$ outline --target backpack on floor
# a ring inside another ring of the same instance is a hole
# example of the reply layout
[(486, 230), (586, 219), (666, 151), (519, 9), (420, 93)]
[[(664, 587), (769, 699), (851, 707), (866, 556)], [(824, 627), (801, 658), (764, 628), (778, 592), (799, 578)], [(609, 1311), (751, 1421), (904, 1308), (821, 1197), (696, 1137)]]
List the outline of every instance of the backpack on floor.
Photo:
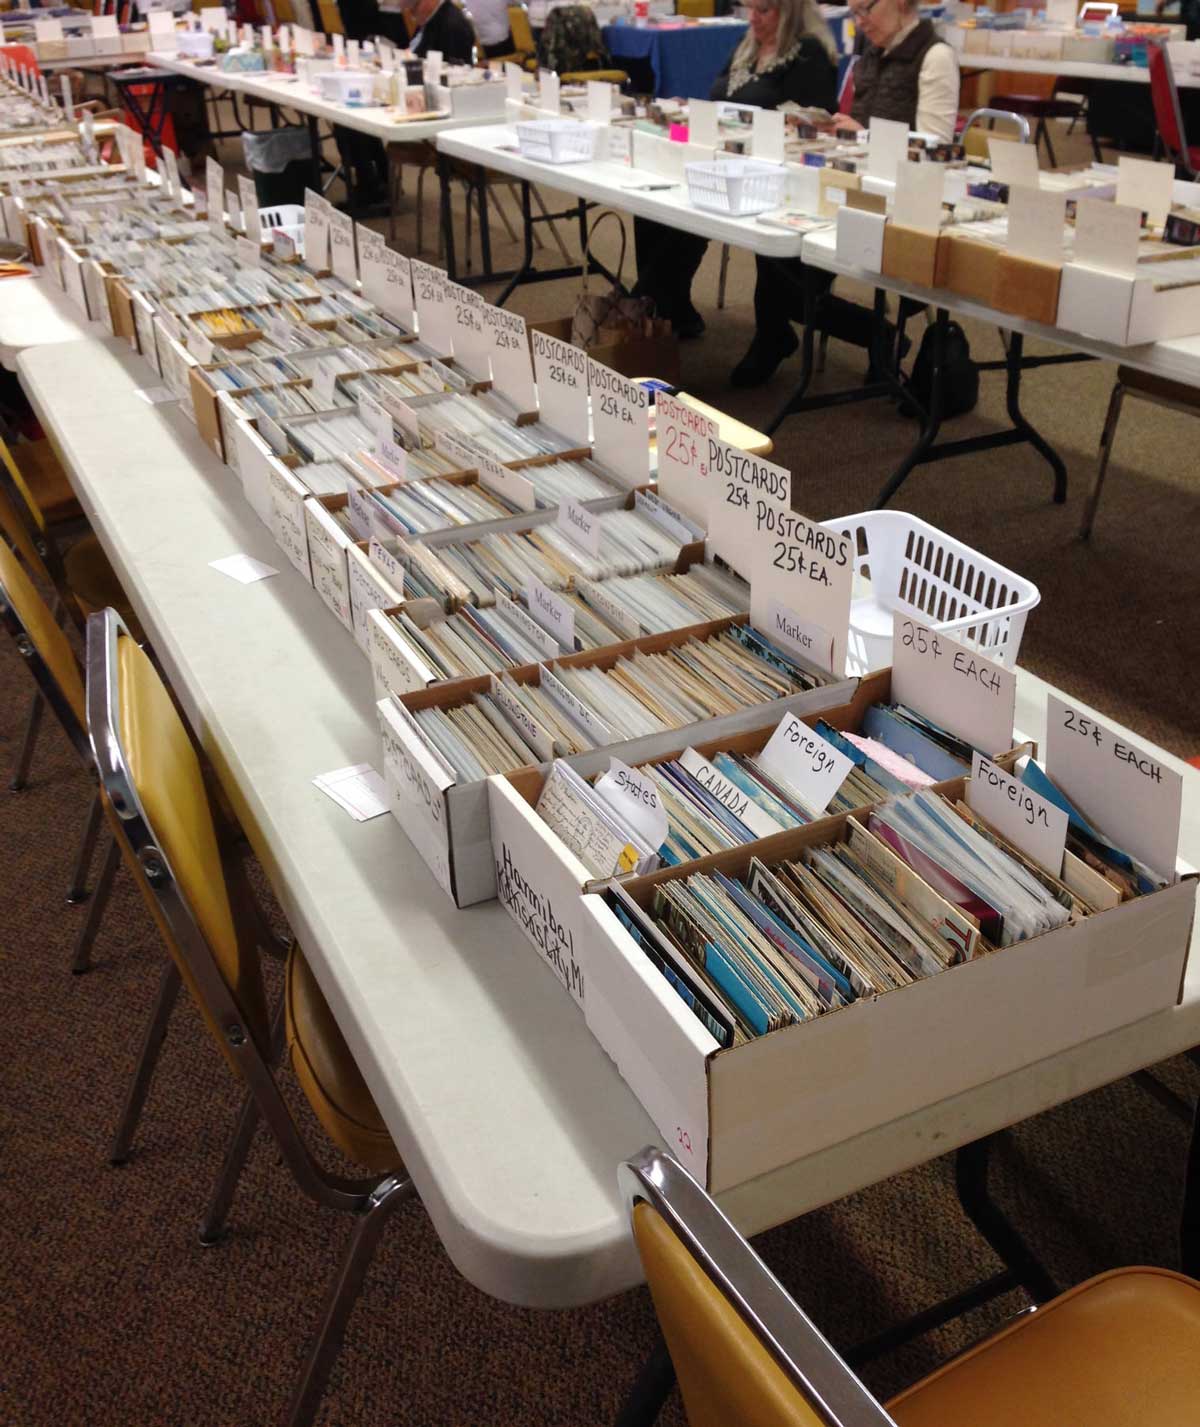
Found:
[[(971, 357), (968, 340), (960, 324), (950, 320), (945, 332), (942, 402), (942, 416), (948, 418), (971, 411), (977, 405), (979, 385), (979, 370)], [(926, 329), (913, 365), (909, 381), (914, 397), (927, 412), (932, 396), (935, 329), (931, 324)]]

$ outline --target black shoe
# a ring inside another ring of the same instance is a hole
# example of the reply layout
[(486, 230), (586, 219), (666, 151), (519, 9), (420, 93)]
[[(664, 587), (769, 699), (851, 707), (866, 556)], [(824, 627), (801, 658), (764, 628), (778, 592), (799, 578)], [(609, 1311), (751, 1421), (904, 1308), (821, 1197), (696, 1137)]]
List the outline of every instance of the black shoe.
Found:
[(797, 350), (799, 343), (792, 329), (788, 327), (785, 335), (766, 337), (757, 334), (747, 353), (732, 371), (730, 381), (733, 388), (750, 388), (765, 384), (773, 374), (779, 364)]
[(702, 316), (690, 303), (687, 308), (672, 319), (672, 325), (676, 336), (682, 340), (686, 340), (698, 338), (706, 332), (706, 323)]

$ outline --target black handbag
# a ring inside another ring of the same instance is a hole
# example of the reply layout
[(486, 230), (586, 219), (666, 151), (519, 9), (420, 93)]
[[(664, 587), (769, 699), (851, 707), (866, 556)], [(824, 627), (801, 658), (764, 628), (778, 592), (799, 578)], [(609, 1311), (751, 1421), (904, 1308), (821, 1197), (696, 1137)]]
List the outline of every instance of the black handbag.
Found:
[[(945, 328), (942, 392), (942, 417), (946, 418), (970, 412), (978, 403), (979, 371), (970, 354), (969, 342), (960, 324), (950, 320)], [(928, 412), (932, 398), (935, 328), (931, 325), (926, 328), (908, 380), (915, 400)], [(917, 414), (910, 409), (909, 414)]]

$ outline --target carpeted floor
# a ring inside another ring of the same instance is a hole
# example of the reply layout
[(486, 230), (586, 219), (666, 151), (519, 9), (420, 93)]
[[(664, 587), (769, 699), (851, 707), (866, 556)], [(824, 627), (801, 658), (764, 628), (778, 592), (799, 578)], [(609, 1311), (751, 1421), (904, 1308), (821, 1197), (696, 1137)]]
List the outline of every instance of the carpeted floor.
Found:
[[(90, 975), (73, 979), (65, 968), (83, 910), (64, 906), (67, 873), (89, 788), (57, 729), (45, 730), (28, 791), (13, 795), (6, 782), (26, 708), (27, 676), (8, 639), (0, 639), (0, 998), (6, 1039), (0, 1078), (0, 1420), (16, 1427), (253, 1427), (278, 1421), (322, 1292), (345, 1241), (346, 1222), (310, 1206), (260, 1136), (234, 1207), (232, 1239), (217, 1250), (200, 1249), (194, 1231), (237, 1107), (230, 1078), (189, 1005), (177, 1011), (134, 1160), (123, 1171), (108, 1168), (104, 1152), (162, 961), (151, 921), (121, 877)], [(914, 476), (897, 501), (1034, 578), (1044, 598), (1026, 633), (1022, 662), (1181, 754), (1200, 752), (1193, 654), (1200, 622), (1194, 555), (1200, 521), (1187, 419), (1131, 406), (1122, 427), (1105, 507), (1091, 548), (1074, 537), (1112, 372), (1094, 363), (1034, 374), (1026, 409), (1063, 453), (1073, 478), (1068, 506), (1050, 506), (1048, 472), (1023, 448), (927, 468)], [(578, 1427), (609, 1422), (649, 1343), (653, 1319), (644, 1291), (573, 1313), (536, 1314), (479, 1295), (450, 1267), (419, 1205), (394, 1218), (371, 1274), (319, 1419), (323, 1427)], [(1124, 1262), (1173, 1265), (1186, 1127), (1138, 1085), (1127, 1079), (1021, 1125), (1000, 1140), (994, 1177), (998, 1197), (1062, 1285)], [(965, 1221), (954, 1196), (952, 1159), (945, 1157), (762, 1237), (761, 1250), (837, 1344), (848, 1345), (999, 1268)], [(795, 471), (798, 505), (816, 517), (865, 508), (913, 429), (889, 410), (871, 405), (792, 420), (780, 433), (775, 459)], [(724, 378), (749, 338), (751, 264), (734, 255), (727, 311), (715, 313), (715, 248), (697, 280), (697, 303), (711, 317), (709, 337), (684, 350), (685, 386), (750, 420), (762, 420), (786, 390), (785, 370), (766, 393), (730, 394)], [(1023, 1301), (1015, 1294), (867, 1368), (866, 1379), (881, 1393), (892, 1392), (992, 1326)], [(523, 289), (513, 305), (529, 315), (569, 311), (573, 284)], [(826, 382), (860, 380), (859, 355), (833, 345)], [(1156, 1072), (1191, 1103), (1198, 1085), (1193, 1067), (1176, 1060)], [(973, 431), (1003, 408), (992, 376), (978, 414), (955, 425)], [(977, 351), (998, 351), (995, 333), (971, 331)], [(662, 1421), (675, 1427), (684, 1419), (674, 1401)], [(411, 215), (400, 245), (412, 251)]]

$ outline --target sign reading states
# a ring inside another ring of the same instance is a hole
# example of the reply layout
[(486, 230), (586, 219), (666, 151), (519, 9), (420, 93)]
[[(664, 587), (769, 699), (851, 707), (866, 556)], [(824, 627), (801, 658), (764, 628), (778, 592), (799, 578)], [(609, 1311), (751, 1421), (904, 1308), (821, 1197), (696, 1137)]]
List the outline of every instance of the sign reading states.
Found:
[(664, 392), (656, 394), (657, 484), (662, 497), (706, 529), (709, 516), (709, 439), (718, 436), (717, 423), (685, 402)]
[(591, 397), (594, 450), (595, 458), (631, 488), (649, 483), (649, 395), (646, 388), (589, 357), (587, 361), (588, 379)]
[(775, 501), (758, 495), (753, 502), (752, 551), (746, 572), (751, 576), (751, 623), (764, 633), (770, 628), (772, 607), (781, 605), (797, 613), (802, 620), (832, 635), (832, 672), (840, 678), (846, 669), (853, 574), (853, 537), (812, 522)]
[(654, 781), (643, 772), (613, 757), (608, 771), (596, 782), (597, 791), (603, 794), (608, 802), (618, 805), (628, 820), (649, 847), (658, 850), (667, 839), (669, 828), (668, 817)]
[(987, 754), (1005, 752), (1012, 744), (1016, 694), (1015, 673), (951, 638), (897, 612), (894, 624), (893, 647), (892, 698), (924, 715), (943, 728)]

